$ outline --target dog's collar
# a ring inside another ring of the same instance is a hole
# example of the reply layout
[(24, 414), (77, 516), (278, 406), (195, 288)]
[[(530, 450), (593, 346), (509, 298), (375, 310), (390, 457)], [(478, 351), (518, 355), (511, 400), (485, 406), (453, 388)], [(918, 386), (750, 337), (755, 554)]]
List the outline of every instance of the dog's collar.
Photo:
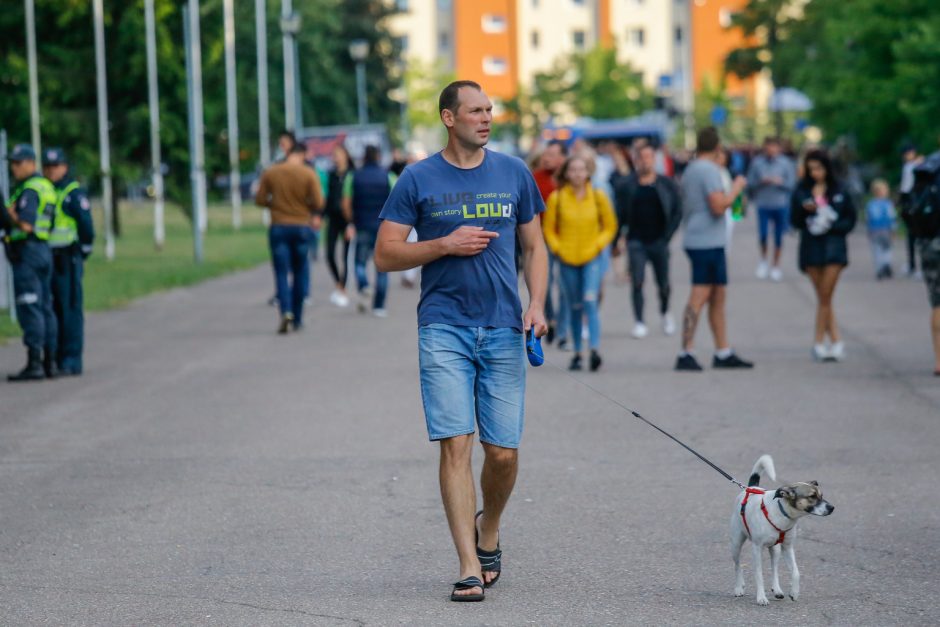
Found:
[(792, 520), (792, 517), (787, 514), (780, 500), (778, 499), (777, 501), (778, 507), (780, 511), (786, 519)]

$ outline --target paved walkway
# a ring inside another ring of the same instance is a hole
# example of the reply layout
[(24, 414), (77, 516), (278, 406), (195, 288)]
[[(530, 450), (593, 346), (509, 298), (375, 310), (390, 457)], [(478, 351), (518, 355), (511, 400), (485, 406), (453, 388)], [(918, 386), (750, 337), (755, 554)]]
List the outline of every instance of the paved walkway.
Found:
[[(786, 281), (778, 285), (754, 280), (753, 223), (739, 227), (731, 261), (730, 327), (732, 342), (758, 365), (753, 372), (671, 372), (678, 340), (657, 333), (640, 342), (631, 340), (627, 286), (608, 280), (604, 304), (603, 370), (579, 377), (665, 426), (743, 479), (760, 453), (772, 453), (783, 480), (818, 480), (836, 509), (832, 517), (801, 522), (797, 556), (803, 576), (802, 599), (755, 606), (747, 552), (748, 597), (735, 599), (726, 532), (737, 491), (691, 455), (550, 365), (530, 372), (521, 475), (501, 533), (507, 572), (482, 604), (453, 604), (446, 600), (457, 570), (438, 495), (435, 447), (427, 443), (417, 383), (415, 293), (393, 287), (386, 321), (330, 308), (324, 265), (316, 266), (315, 305), (303, 335), (276, 337), (274, 312), (264, 304), (272, 288), (268, 267), (142, 300), (125, 310), (89, 315), (86, 377), (26, 386), (0, 385), (0, 622), (9, 625), (460, 625), (785, 624), (908, 625), (940, 623), (940, 511), (939, 507), (940, 382), (933, 378), (924, 286), (911, 280), (875, 283), (862, 233), (851, 242), (852, 265), (837, 293), (837, 310), (845, 332), (848, 358), (842, 364), (815, 364), (809, 358), (813, 305), (809, 283), (793, 269), (795, 239), (787, 239)], [(678, 250), (673, 260), (676, 312), (688, 294), (686, 260)], [(20, 366), (21, 346), (0, 346), (0, 364), (5, 371)], [(549, 363), (564, 366), (569, 354), (548, 349)], [(708, 332), (699, 335), (700, 357), (710, 358)]]

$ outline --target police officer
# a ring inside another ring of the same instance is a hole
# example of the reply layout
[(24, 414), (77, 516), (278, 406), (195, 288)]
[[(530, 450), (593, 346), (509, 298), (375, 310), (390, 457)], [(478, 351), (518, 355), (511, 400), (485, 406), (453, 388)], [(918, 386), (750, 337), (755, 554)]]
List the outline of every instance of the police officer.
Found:
[(83, 300), (83, 261), (92, 253), (94, 232), (90, 203), (86, 191), (72, 178), (65, 152), (60, 148), (49, 148), (44, 152), (43, 165), (43, 174), (55, 187), (58, 194), (52, 230), (49, 239), (53, 260), (52, 290), (53, 306), (58, 325), (58, 350), (56, 361), (60, 375), (77, 376), (82, 373), (82, 355), (84, 335)]
[(57, 345), (57, 326), (51, 298), (52, 257), (48, 244), (57, 198), (54, 185), (37, 173), (35, 150), (28, 144), (17, 144), (8, 157), (12, 173), (17, 185), (0, 217), (0, 222), (6, 232), (4, 239), (5, 249), (13, 271), (14, 289), (17, 315), (23, 331), (23, 341), (27, 348), (27, 364), (21, 372), (7, 376), (9, 381), (28, 381), (58, 376), (55, 358)]

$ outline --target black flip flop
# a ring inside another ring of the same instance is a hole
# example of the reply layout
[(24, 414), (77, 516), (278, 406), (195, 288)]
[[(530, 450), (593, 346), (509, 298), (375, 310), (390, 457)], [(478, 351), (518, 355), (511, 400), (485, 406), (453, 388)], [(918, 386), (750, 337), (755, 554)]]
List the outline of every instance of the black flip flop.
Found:
[(484, 513), (481, 509), (475, 516), (474, 520), (476, 553), (483, 572), (495, 572), (496, 576), (484, 585), (485, 588), (489, 588), (497, 582), (501, 575), (501, 561), (502, 553), (498, 541), (497, 548), (493, 551), (482, 550), (478, 545), (479, 539), (479, 533), (476, 526), (478, 518)]
[(451, 602), (479, 602), (484, 600), (485, 596), (485, 591), (478, 594), (456, 595), (457, 591), (467, 590), (479, 587), (482, 591), (484, 588), (483, 582), (477, 576), (470, 576), (454, 584), (454, 589), (450, 597)]

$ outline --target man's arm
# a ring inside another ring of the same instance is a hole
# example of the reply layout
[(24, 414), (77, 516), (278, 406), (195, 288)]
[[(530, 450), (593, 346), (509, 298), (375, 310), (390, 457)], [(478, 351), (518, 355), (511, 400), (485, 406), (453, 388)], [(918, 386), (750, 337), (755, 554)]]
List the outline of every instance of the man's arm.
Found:
[(270, 193), (267, 172), (263, 172), (260, 177), (258, 189), (255, 196), (255, 204), (261, 207), (269, 207), (270, 203)]
[(91, 204), (83, 188), (78, 188), (70, 193), (63, 204), (63, 211), (76, 221), (78, 241), (83, 256), (87, 257), (93, 251), (94, 229), (91, 211)]
[(517, 229), (524, 261), (523, 265), (524, 275), (529, 295), (529, 306), (523, 317), (523, 325), (525, 330), (533, 329), (536, 336), (540, 337), (547, 333), (548, 328), (544, 313), (544, 305), (547, 289), (548, 267), (548, 258), (541, 228), (538, 219), (534, 219), (521, 225)]
[(310, 185), (308, 206), (312, 214), (321, 214), (325, 206), (325, 199), (323, 194), (319, 175), (315, 172), (310, 181)]
[(425, 265), (446, 255), (465, 256), (477, 255), (487, 247), (491, 239), (498, 237), (498, 232), (484, 231), (482, 227), (470, 226), (462, 226), (444, 237), (420, 242), (406, 242), (412, 226), (401, 224), (386, 219), (382, 221), (377, 235), (374, 256), (374, 262), (378, 271), (385, 272), (406, 270)]
[(739, 175), (732, 184), (732, 188), (729, 192), (719, 191), (712, 192), (708, 194), (708, 203), (712, 214), (717, 217), (723, 215), (725, 210), (731, 205), (747, 184), (747, 180), (743, 176)]

